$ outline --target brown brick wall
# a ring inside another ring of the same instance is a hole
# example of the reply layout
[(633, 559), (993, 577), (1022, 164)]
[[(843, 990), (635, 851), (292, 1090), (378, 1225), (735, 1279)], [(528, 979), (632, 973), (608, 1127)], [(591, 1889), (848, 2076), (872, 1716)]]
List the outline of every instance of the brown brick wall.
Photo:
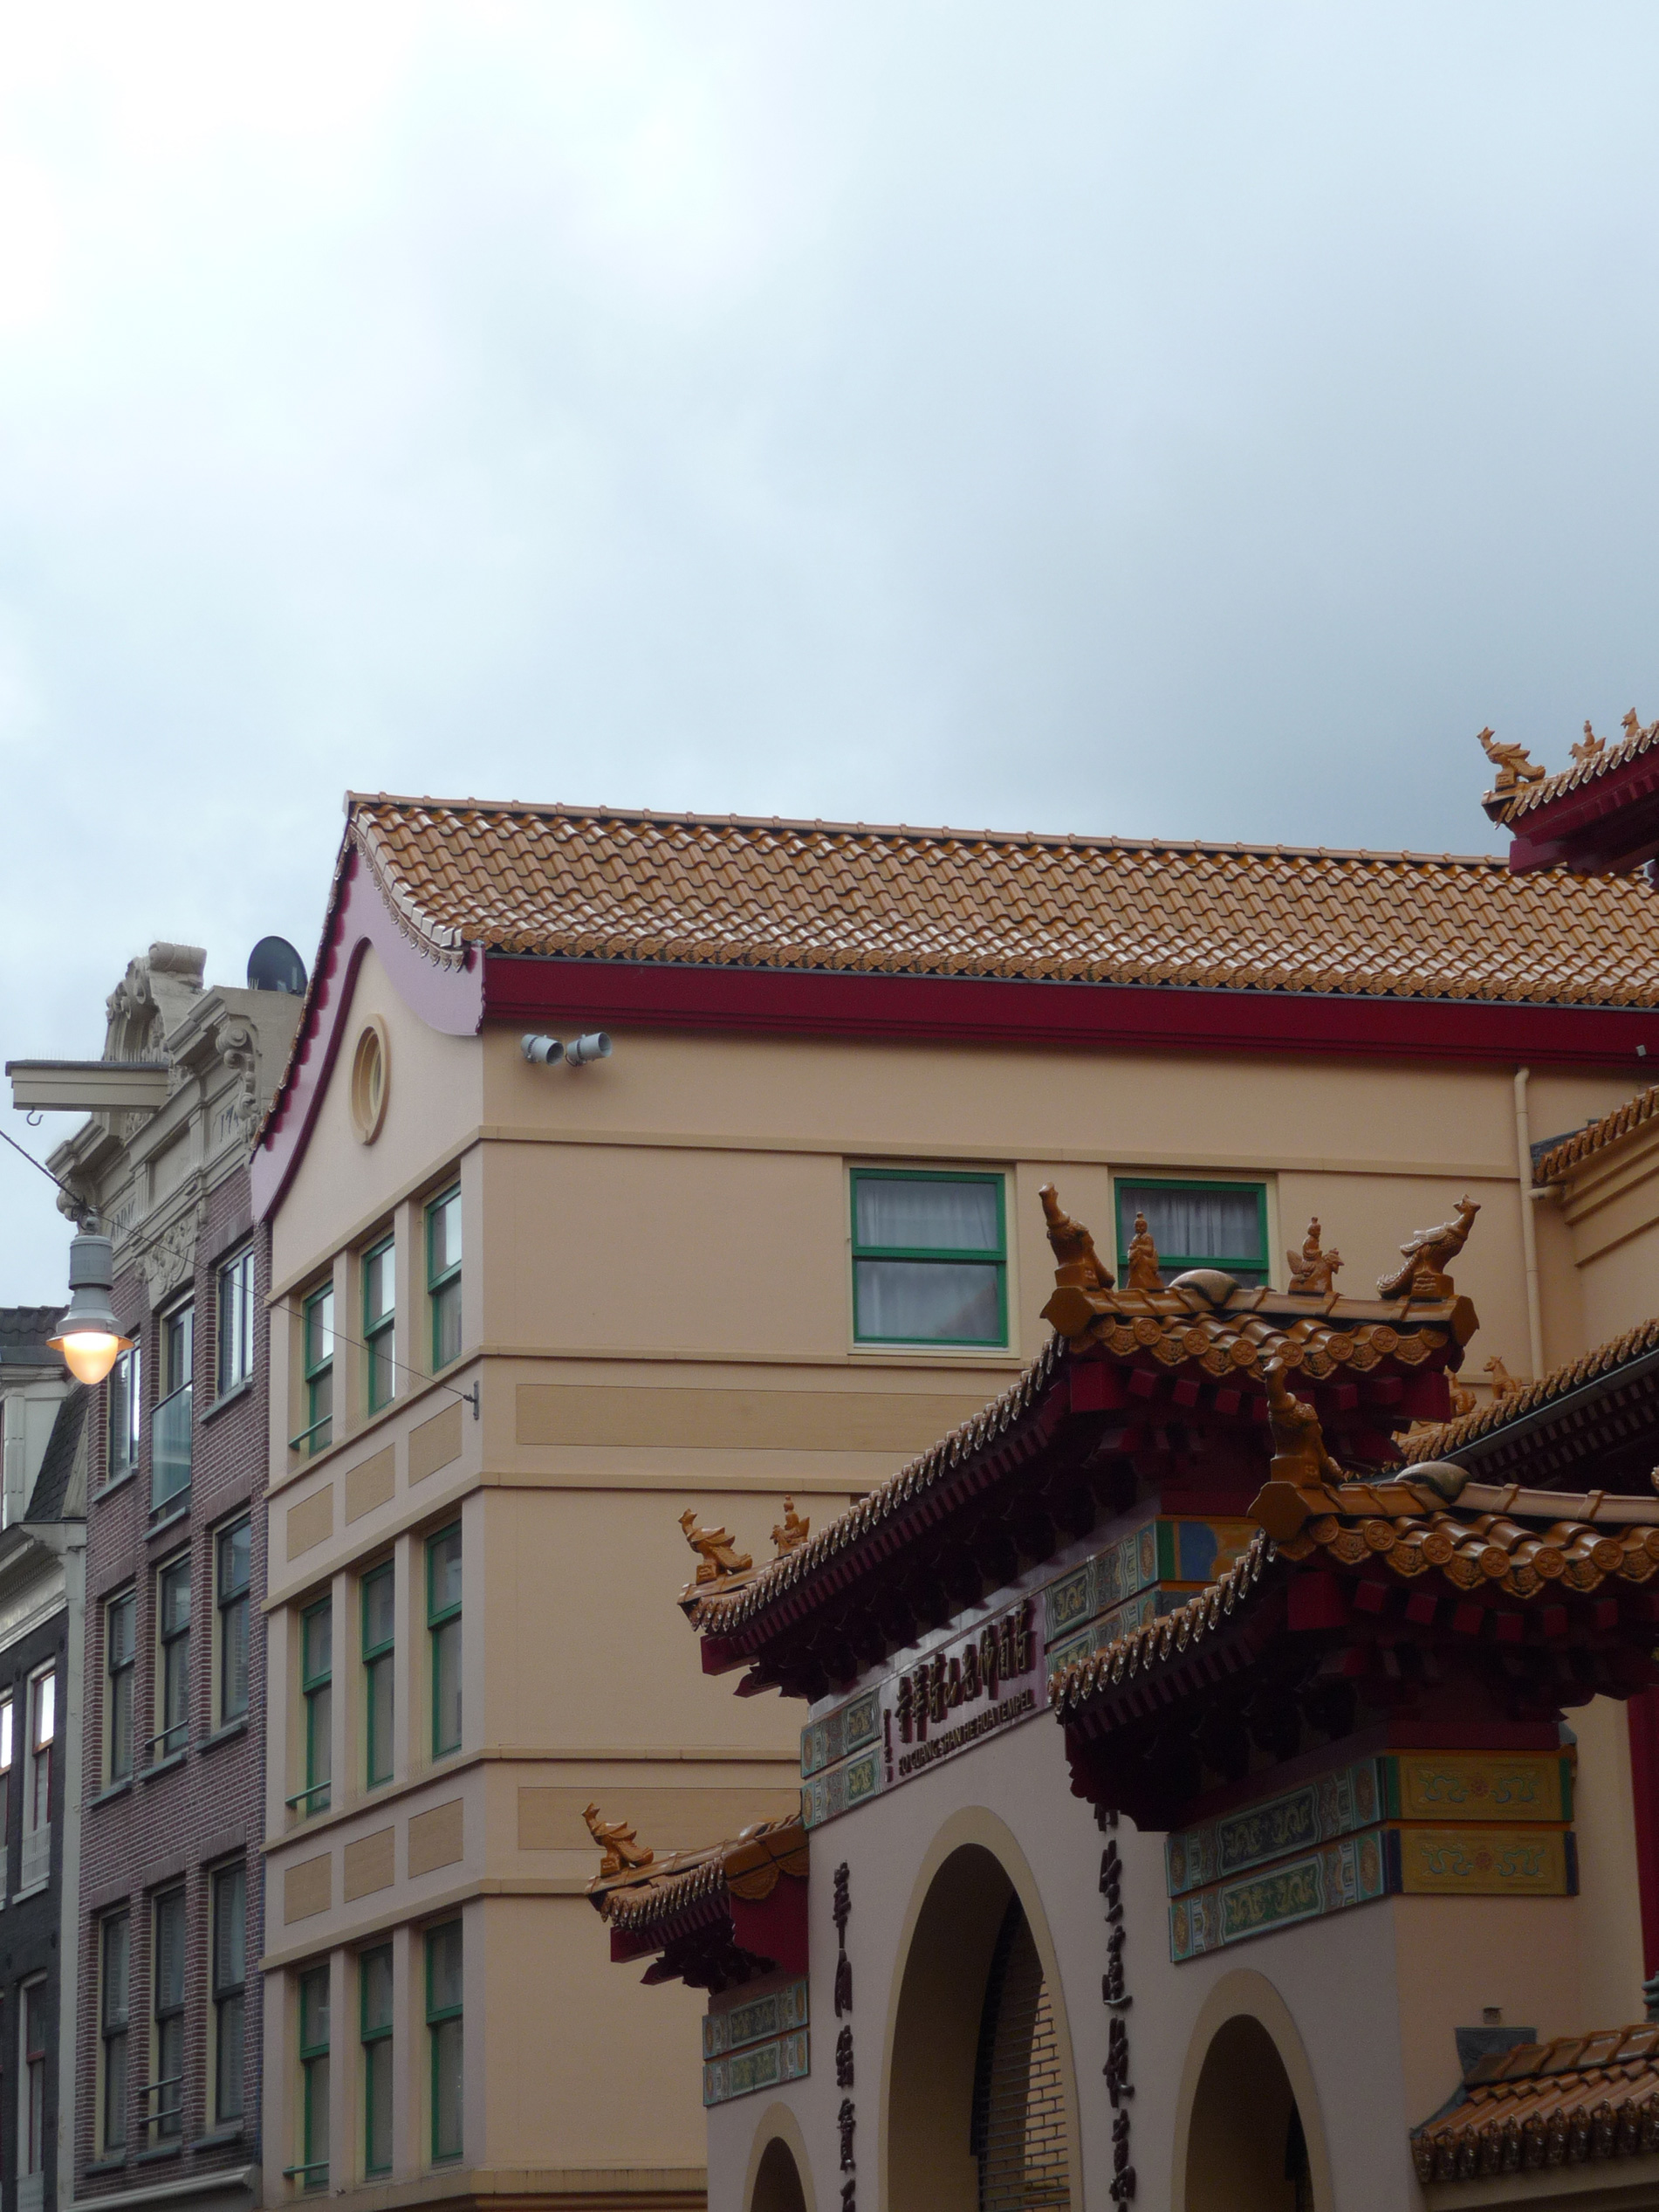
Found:
[[(144, 1431), (139, 1466), (134, 1477), (106, 1491), (106, 1391), (100, 1391), (88, 1504), (80, 1959), (75, 2196), (110, 2193), (258, 2159), (262, 2007), (255, 1965), (264, 1948), (262, 1860), (265, 1641), (261, 1605), (266, 1585), (264, 1513), (268, 1375), (268, 1237), (251, 1227), (248, 1177), (242, 1170), (209, 1196), (195, 1261), (195, 1425), (188, 1510), (157, 1533), (150, 1530), (150, 1418), (157, 1396), (159, 1331), (140, 1272), (126, 1270), (114, 1286), (117, 1316), (144, 1348)], [(181, 1879), (186, 1888), (188, 1937), (182, 2141), (179, 2160), (135, 2165), (136, 2154), (149, 2147), (136, 2089), (150, 2077), (151, 1899)], [(243, 2120), (234, 2140), (202, 2142), (216, 2132), (206, 2106), (211, 2016), (209, 1967), (210, 1870), (239, 1855), (245, 1865), (247, 1905)], [(123, 1900), (132, 1913), (130, 2103), (125, 2158), (94, 2162), (98, 2010), (98, 1920)], [(213, 1537), (242, 1508), (251, 1514), (250, 1699), (246, 1727), (211, 1743), (211, 1671), (217, 1619), (213, 1597)], [(145, 1741), (155, 1733), (155, 1568), (188, 1548), (192, 1562), (189, 1744), (182, 1757), (147, 1777)], [(100, 1796), (104, 1730), (104, 1598), (131, 1583), (137, 1590), (134, 1780)], [(250, 1238), (257, 1246), (253, 1383), (216, 1411), (217, 1264)]]

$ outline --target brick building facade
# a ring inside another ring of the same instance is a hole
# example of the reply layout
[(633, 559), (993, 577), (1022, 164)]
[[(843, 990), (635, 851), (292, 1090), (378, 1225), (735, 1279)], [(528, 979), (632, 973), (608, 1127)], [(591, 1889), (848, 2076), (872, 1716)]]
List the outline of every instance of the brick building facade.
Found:
[(242, 2208), (257, 2200), (261, 2044), (257, 1968), (263, 1940), (264, 1469), (266, 1453), (266, 1240), (251, 1221), (247, 1140), (286, 1053), (298, 1003), (279, 991), (203, 988), (199, 951), (157, 945), (112, 993), (104, 1061), (41, 1076), (62, 1103), (98, 1109), (52, 1157), (52, 1167), (114, 1238), (114, 1309), (132, 1347), (89, 1398), (82, 1721), (73, 1787), (81, 1810), (72, 1982), (72, 2140), (62, 2144), (64, 2200)]

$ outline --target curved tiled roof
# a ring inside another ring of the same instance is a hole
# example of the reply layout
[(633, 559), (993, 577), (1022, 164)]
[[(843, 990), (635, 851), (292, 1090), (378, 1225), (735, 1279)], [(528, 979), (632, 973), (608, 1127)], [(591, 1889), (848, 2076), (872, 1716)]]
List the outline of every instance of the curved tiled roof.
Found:
[(1402, 1441), (1402, 1455), (1409, 1465), (1450, 1457), (1461, 1448), (1514, 1423), (1525, 1416), (1659, 1348), (1659, 1316), (1635, 1325), (1622, 1334), (1505, 1397), (1444, 1424), (1417, 1430)]
[(1512, 876), (1501, 857), (1371, 853), (895, 828), (353, 794), (347, 830), (408, 932), (436, 960), (453, 963), (475, 943), (496, 951), (583, 959), (1608, 1006), (1659, 1005), (1649, 890), (1628, 878), (1574, 877), (1562, 869)]
[(1507, 828), (1572, 792), (1584, 788), (1651, 749), (1659, 738), (1659, 720), (1652, 725), (1635, 728), (1626, 738), (1572, 767), (1516, 788), (1500, 818)]
[(597, 1877), (589, 1886), (590, 1899), (604, 1919), (626, 1934), (640, 1934), (680, 1918), (697, 1906), (736, 1894), (752, 1899), (768, 1896), (782, 1874), (805, 1879), (807, 1871), (807, 1835), (798, 1815), (757, 1824), (737, 1838), (682, 1852), (615, 1877)]
[(1240, 1601), (1252, 1590), (1275, 1555), (1275, 1548), (1264, 1533), (1256, 1534), (1237, 1562), (1199, 1594), (1154, 1622), (1115, 1638), (1098, 1652), (1052, 1674), (1048, 1686), (1048, 1700), (1061, 1720), (1104, 1686), (1118, 1684), (1188, 1651), (1225, 1624)]
[(1655, 1086), (1553, 1145), (1536, 1161), (1533, 1174), (1534, 1185), (1542, 1186), (1564, 1181), (1582, 1164), (1659, 1116), (1659, 1086)]
[(1543, 2171), (1659, 2152), (1659, 2025), (1649, 2024), (1512, 2048), (1484, 2057), (1470, 2074), (1457, 2104), (1413, 2133), (1410, 2146), (1419, 2180), (1424, 2185)]

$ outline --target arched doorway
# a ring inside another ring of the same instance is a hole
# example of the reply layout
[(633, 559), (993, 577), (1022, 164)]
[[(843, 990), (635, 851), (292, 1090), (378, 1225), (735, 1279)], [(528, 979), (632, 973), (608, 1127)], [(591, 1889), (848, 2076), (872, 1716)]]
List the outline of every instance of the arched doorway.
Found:
[(1022, 1902), (997, 1857), (980, 1844), (966, 1844), (951, 1853), (937, 1869), (915, 1924), (905, 1965), (895, 2018), (886, 2138), (891, 2212), (1073, 2212), (1068, 2084), (1054, 2012), (1039, 1948)]
[(776, 2136), (764, 2147), (758, 2170), (749, 2212), (806, 2212), (805, 2194), (795, 2158), (787, 2142)]
[(1185, 2212), (1315, 2212), (1306, 2134), (1289, 2077), (1272, 2038), (1258, 2020), (1242, 2014), (1225, 2021), (1210, 2041), (1196, 2086), (1188, 2136)]

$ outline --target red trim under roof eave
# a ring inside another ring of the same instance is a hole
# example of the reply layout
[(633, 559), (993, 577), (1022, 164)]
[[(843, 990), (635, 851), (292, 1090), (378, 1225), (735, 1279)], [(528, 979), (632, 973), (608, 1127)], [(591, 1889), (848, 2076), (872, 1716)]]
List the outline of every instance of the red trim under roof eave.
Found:
[(1047, 1045), (1082, 1048), (1388, 1059), (1416, 1057), (1480, 1063), (1629, 1067), (1642, 1046), (1659, 1066), (1659, 1010), (1155, 986), (912, 977), (558, 958), (488, 953), (483, 963), (484, 1019), (922, 1041)]

